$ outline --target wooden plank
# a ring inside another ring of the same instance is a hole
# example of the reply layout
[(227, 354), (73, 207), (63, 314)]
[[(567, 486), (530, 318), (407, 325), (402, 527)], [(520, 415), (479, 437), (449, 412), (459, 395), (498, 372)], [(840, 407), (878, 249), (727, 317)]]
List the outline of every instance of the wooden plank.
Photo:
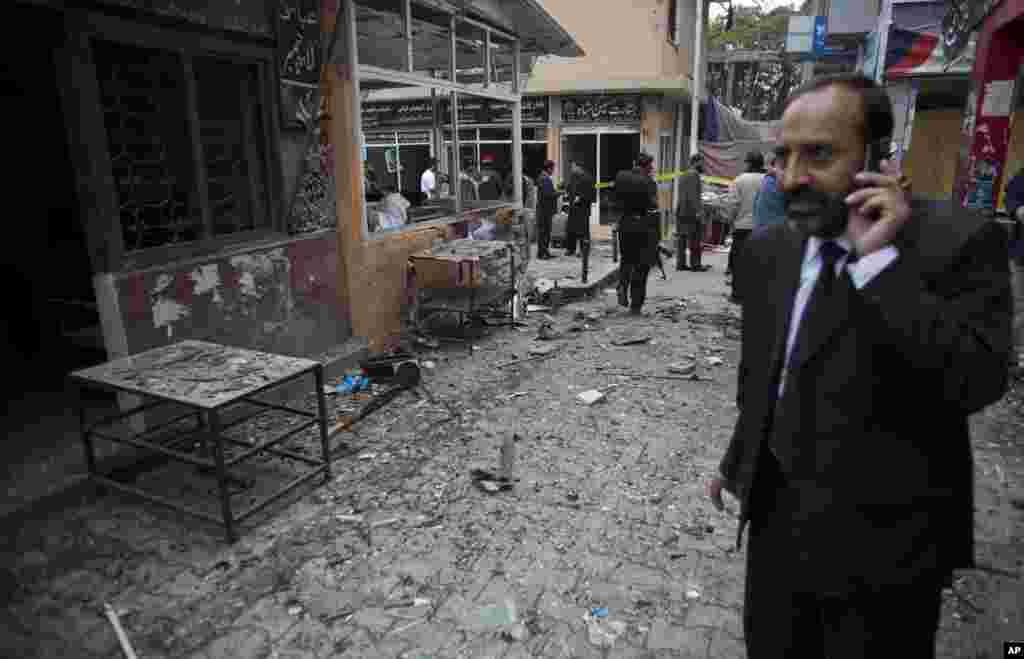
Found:
[(349, 307), (349, 276), (348, 263), (358, 252), (368, 232), (364, 221), (362, 167), (357, 68), (356, 33), (353, 0), (340, 0), (336, 23), (338, 39), (329, 72), (329, 87), (331, 98), (330, 143), (334, 146), (337, 237), (338, 243), (337, 293), (339, 305), (343, 308)]

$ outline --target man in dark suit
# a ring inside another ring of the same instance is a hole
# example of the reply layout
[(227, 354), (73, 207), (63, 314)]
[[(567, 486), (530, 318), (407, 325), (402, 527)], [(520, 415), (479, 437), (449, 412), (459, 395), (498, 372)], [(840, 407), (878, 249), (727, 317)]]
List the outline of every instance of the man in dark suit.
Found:
[(1012, 305), (1005, 234), (996, 224), (952, 206), (911, 200), (889, 162), (878, 172), (864, 172), (866, 145), (887, 140), (893, 129), (892, 109), (884, 91), (862, 76), (844, 75), (815, 79), (792, 95), (783, 114), (779, 150), (787, 223), (757, 230), (740, 256), (750, 289), (743, 299), (743, 338), (737, 400), (740, 411), (735, 432), (708, 493), (719, 509), (724, 488), (741, 500), (739, 543), (748, 524), (744, 628), (749, 657), (933, 657), (942, 590), (954, 569), (973, 565), (973, 469), (967, 417), (1002, 397), (1006, 387)]
[(552, 227), (552, 220), (556, 210), (559, 194), (551, 177), (555, 168), (554, 161), (546, 160), (537, 181), (538, 195), (536, 216), (538, 231), (538, 239), (537, 258), (542, 260), (552, 258), (549, 249)]
[(659, 264), (659, 225), (658, 220), (657, 185), (653, 178), (653, 158), (644, 152), (638, 156), (636, 169), (619, 171), (615, 180), (615, 199), (622, 213), (618, 228), (621, 257), (618, 291), (619, 305), (630, 307), (631, 313), (639, 315), (646, 297), (646, 285), (651, 267)]
[(577, 162), (573, 162), (571, 166), (571, 178), (566, 190), (569, 203), (569, 215), (566, 227), (566, 256), (572, 256), (576, 251), (577, 242), (582, 253), (589, 251), (590, 243), (590, 219), (591, 207), (596, 199), (596, 191), (594, 178)]
[[(707, 271), (711, 266), (705, 266), (701, 263), (704, 229), (703, 217), (702, 184), (701, 176), (704, 171), (703, 155), (697, 153), (690, 157), (690, 168), (681, 178), (679, 185), (679, 201), (676, 212), (677, 252), (676, 271), (690, 270), (696, 272)], [(690, 265), (686, 265), (686, 250), (688, 246)]]

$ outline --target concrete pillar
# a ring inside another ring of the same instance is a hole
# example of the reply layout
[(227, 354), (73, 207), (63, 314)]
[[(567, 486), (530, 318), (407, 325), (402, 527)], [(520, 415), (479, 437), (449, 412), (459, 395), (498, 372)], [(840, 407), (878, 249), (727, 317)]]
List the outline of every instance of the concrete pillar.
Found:
[(733, 100), (735, 81), (735, 76), (736, 62), (729, 62), (725, 63), (727, 79), (726, 87), (725, 104), (731, 108), (733, 105)]

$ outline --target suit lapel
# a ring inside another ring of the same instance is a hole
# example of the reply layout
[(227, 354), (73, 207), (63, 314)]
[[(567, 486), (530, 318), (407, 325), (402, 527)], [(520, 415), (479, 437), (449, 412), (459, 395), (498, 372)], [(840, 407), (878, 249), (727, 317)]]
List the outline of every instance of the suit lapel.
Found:
[(773, 348), (771, 370), (773, 381), (777, 381), (785, 351), (794, 301), (800, 282), (800, 277), (807, 240), (797, 232), (787, 227), (780, 235), (779, 262), (779, 275), (776, 281), (777, 288), (771, 298), (777, 301), (773, 328), (775, 332), (775, 342)]

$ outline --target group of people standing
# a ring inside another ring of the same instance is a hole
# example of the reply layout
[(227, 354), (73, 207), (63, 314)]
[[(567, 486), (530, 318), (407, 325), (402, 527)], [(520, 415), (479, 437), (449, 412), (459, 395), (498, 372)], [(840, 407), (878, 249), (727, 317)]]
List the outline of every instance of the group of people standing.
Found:
[(558, 210), (558, 200), (564, 191), (568, 201), (569, 210), (566, 228), (566, 256), (573, 256), (579, 246), (580, 254), (585, 260), (589, 256), (590, 244), (590, 224), (589, 220), (591, 208), (596, 199), (596, 182), (592, 175), (576, 162), (572, 162), (570, 178), (563, 191), (556, 185), (552, 177), (556, 164), (550, 160), (546, 160), (537, 180), (537, 207), (538, 243), (537, 258), (542, 260), (553, 258), (550, 249), (552, 225), (553, 219)]

